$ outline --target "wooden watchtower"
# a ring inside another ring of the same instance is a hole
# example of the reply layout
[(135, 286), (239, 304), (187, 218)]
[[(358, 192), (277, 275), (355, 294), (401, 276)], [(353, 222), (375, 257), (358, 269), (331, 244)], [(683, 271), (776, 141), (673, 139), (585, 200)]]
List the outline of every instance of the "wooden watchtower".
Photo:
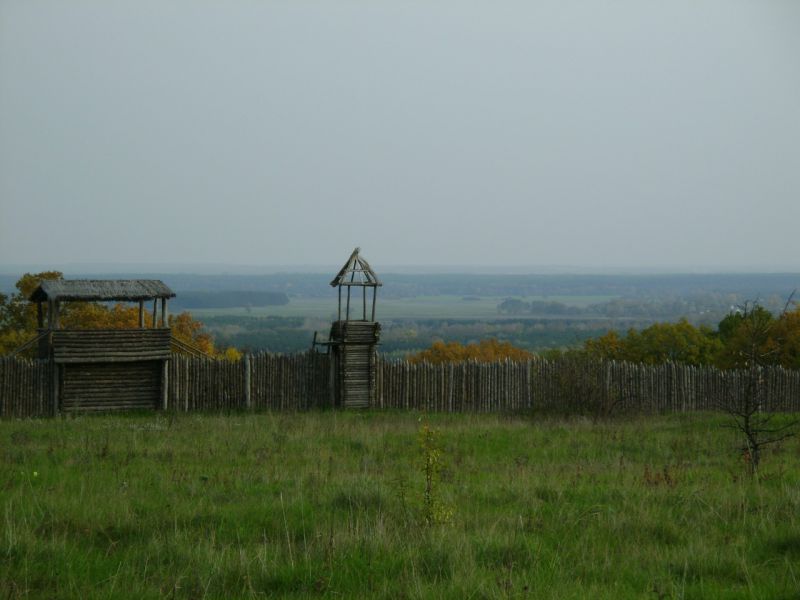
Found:
[[(171, 335), (168, 323), (167, 300), (176, 295), (160, 280), (44, 280), (29, 298), (36, 303), (40, 335), (39, 356), (53, 360), (53, 411), (92, 411), (166, 408), (167, 362), (170, 356)], [(74, 301), (139, 302), (138, 328), (118, 329), (62, 329), (60, 322), (61, 303)], [(152, 301), (152, 327), (145, 328), (145, 303)], [(47, 324), (43, 307), (47, 307)], [(159, 322), (159, 301), (161, 310)]]
[[(338, 318), (332, 325), (328, 342), (331, 353), (332, 385), (332, 394), (335, 406), (350, 408), (360, 408), (374, 405), (376, 392), (377, 354), (381, 325), (375, 321), (377, 290), (382, 284), (365, 259), (360, 256), (360, 249), (356, 248), (330, 285), (338, 288)], [(346, 297), (343, 314), (343, 293), (346, 289)], [(368, 304), (368, 291), (371, 287), (372, 293)], [(357, 292), (360, 287), (361, 295)]]

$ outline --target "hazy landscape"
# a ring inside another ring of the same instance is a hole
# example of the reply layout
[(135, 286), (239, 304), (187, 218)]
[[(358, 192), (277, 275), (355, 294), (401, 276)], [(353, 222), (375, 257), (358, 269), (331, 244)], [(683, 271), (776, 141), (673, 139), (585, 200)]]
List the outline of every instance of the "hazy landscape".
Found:
[[(492, 337), (532, 351), (573, 348), (612, 329), (642, 328), (657, 322), (675, 322), (683, 317), (693, 324), (715, 326), (719, 321), (745, 303), (757, 302), (775, 313), (782, 311), (794, 289), (800, 288), (800, 275), (793, 273), (626, 274), (512, 275), (482, 273), (380, 273), (384, 283), (378, 295), (377, 319), (383, 324), (381, 352), (397, 357), (426, 348), (436, 339), (469, 343)], [(246, 351), (294, 352), (309, 349), (315, 330), (325, 337), (337, 313), (337, 295), (328, 284), (334, 272), (257, 274), (115, 273), (66, 273), (70, 278), (159, 277), (178, 294), (173, 302), (177, 310), (188, 310), (205, 325), (220, 346), (233, 346)], [(0, 292), (12, 294), (18, 275), (0, 275)], [(360, 311), (361, 299), (353, 299), (353, 311)]]
[(0, 600), (249, 598), (798, 600), (800, 593), (800, 2), (789, 0), (675, 0), (397, 1), (1, 0), (0, 5)]

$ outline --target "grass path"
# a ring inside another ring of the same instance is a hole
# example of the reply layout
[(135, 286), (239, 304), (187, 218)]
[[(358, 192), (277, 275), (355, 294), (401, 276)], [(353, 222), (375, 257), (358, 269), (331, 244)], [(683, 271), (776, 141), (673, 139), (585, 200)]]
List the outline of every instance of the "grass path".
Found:
[(430, 415), (430, 426), (437, 428), (446, 466), (439, 487), (440, 500), (455, 511), (451, 524), (426, 527), (421, 518), (423, 482), (418, 441), (419, 415), (404, 413), (329, 413), (167, 417), (162, 415), (110, 416), (54, 420), (0, 422), (0, 598), (240, 598), (258, 597), (403, 598), (800, 598), (800, 443), (794, 438), (766, 453), (760, 482), (745, 478), (745, 466), (735, 453), (736, 439), (714, 415), (691, 415), (625, 420), (595, 425), (586, 421), (463, 415)]

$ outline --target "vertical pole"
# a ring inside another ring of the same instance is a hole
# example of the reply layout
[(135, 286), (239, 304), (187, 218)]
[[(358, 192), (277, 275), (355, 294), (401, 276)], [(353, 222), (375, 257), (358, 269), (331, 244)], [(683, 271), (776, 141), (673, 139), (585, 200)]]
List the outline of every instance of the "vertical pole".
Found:
[[(49, 335), (40, 339), (38, 343), (38, 358), (42, 359), (47, 357), (49, 348)], [(44, 315), (42, 301), (37, 301), (37, 317), (38, 333), (41, 334), (44, 332)]]
[(350, 301), (351, 297), (351, 286), (347, 286), (347, 293), (346, 314), (346, 320), (350, 321), (349, 320)]
[(54, 326), (54, 300), (48, 300), (47, 317), (48, 334), (46, 339), (47, 343), (46, 353), (48, 358), (52, 358), (53, 335), (52, 333)]
[(168, 359), (162, 361), (162, 408), (165, 412), (168, 407)]
[(162, 327), (167, 328), (168, 326), (167, 302), (167, 298), (161, 298), (161, 309)]
[(139, 300), (139, 328), (144, 328), (144, 302), (143, 300)]
[(337, 406), (338, 384), (338, 351), (333, 351), (330, 353), (329, 368), (329, 388), (330, 404), (333, 409)]
[(249, 354), (245, 354), (242, 359), (244, 363), (244, 381), (245, 403), (246, 409), (250, 410), (252, 405), (251, 390), (251, 362)]
[(366, 321), (366, 286), (362, 286), (363, 306), (363, 320)]
[(338, 315), (337, 320), (341, 320), (342, 296), (342, 292), (341, 294), (342, 289), (340, 284), (338, 287)]
[(59, 366), (51, 357), (50, 364), (52, 371), (52, 398), (53, 416), (57, 416), (59, 411)]
[(372, 310), (372, 312), (371, 321), (375, 322), (376, 310), (376, 304), (377, 286), (374, 286), (373, 289)]
[(157, 299), (154, 299), (153, 304), (152, 326), (154, 328), (158, 327), (157, 326)]
[(56, 300), (54, 303), (54, 321), (53, 328), (58, 329), (60, 326), (60, 303)]

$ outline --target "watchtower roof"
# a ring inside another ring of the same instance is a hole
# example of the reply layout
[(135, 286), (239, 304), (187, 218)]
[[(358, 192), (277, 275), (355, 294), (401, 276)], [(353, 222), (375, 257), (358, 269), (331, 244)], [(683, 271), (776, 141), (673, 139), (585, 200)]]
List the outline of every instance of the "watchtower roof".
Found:
[(29, 299), (34, 302), (38, 302), (51, 300), (58, 301), (134, 301), (175, 297), (175, 293), (160, 280), (137, 279), (133, 280), (59, 280), (44, 280), (31, 295)]
[(330, 284), (332, 287), (341, 286), (354, 286), (371, 287), (382, 286), (381, 282), (366, 260), (360, 256), (360, 248), (356, 247), (347, 261)]

